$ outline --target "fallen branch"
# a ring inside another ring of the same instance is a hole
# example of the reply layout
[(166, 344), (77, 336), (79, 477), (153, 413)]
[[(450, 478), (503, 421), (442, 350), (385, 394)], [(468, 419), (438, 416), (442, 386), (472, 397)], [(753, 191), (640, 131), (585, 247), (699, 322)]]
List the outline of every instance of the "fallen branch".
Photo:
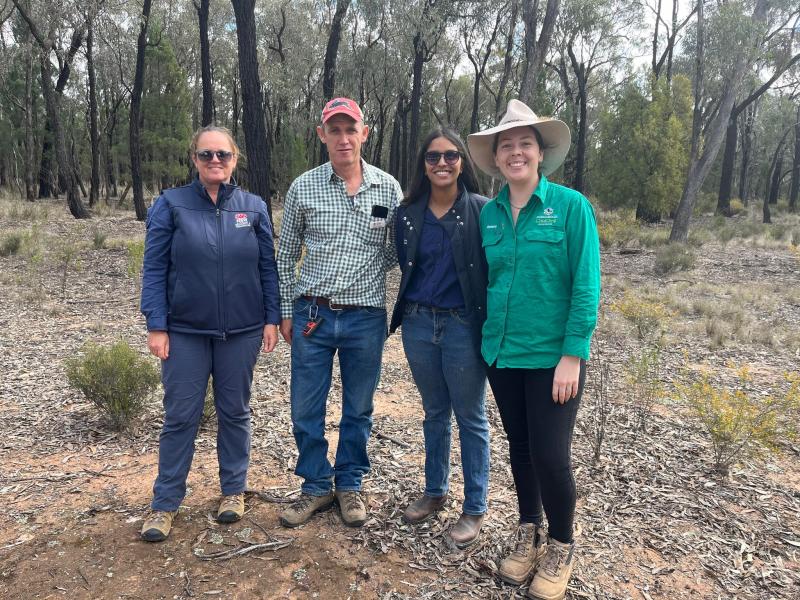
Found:
[(273, 542), (255, 544), (248, 546), (231, 550), (217, 552), (210, 554), (205, 554), (198, 556), (202, 560), (212, 560), (221, 561), (228, 560), (237, 556), (241, 556), (257, 550), (270, 550), (275, 551), (286, 547), (292, 544), (294, 540), (282, 540)]

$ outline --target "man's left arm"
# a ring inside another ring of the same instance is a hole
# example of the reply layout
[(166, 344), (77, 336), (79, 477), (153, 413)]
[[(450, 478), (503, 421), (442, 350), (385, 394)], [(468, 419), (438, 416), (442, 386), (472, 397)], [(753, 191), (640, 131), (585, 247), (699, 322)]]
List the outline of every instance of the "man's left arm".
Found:
[(386, 223), (387, 231), (387, 243), (384, 247), (384, 268), (387, 272), (398, 264), (398, 259), (396, 243), (395, 239), (396, 235), (396, 229), (397, 209), (404, 197), (402, 189), (400, 185), (396, 180), (392, 179), (394, 186), (394, 190), (395, 200)]

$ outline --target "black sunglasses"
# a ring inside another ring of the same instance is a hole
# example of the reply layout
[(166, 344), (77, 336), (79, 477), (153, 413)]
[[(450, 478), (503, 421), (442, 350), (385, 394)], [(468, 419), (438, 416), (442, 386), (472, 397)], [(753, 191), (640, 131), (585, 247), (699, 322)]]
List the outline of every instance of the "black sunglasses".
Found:
[(195, 155), (201, 162), (210, 162), (214, 156), (222, 163), (227, 163), (233, 156), (233, 152), (222, 150), (211, 151), (213, 150), (200, 150), (195, 153)]
[(458, 162), (461, 157), (461, 152), (450, 150), (445, 152), (429, 151), (424, 154), (424, 161), (433, 166), (437, 165), (442, 157), (444, 157), (445, 163), (452, 166)]

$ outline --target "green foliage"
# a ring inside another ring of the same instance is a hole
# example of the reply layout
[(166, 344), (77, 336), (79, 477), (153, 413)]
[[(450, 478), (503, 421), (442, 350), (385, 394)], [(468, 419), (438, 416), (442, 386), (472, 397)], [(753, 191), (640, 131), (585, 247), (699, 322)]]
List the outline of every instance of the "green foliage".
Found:
[(127, 273), (129, 277), (137, 279), (140, 277), (143, 264), (144, 252), (144, 240), (130, 240), (126, 242), (126, 246), (128, 255), (127, 268)]
[(657, 303), (636, 295), (627, 290), (621, 299), (611, 304), (611, 308), (621, 314), (635, 326), (640, 340), (651, 338), (660, 338), (666, 322), (672, 314), (663, 304)]
[(597, 221), (599, 240), (603, 248), (610, 248), (616, 246), (623, 246), (638, 237), (639, 225), (631, 211), (624, 210), (611, 212), (606, 211), (598, 212)]
[(107, 234), (103, 232), (98, 228), (93, 229), (93, 237), (92, 241), (94, 249), (101, 249), (105, 248), (107, 238)]
[(618, 96), (600, 116), (600, 137), (603, 141), (597, 155), (597, 162), (604, 175), (596, 182), (597, 191), (605, 206), (612, 208), (624, 207), (634, 209), (641, 220), (656, 221), (676, 208), (681, 194), (688, 163), (688, 149), (691, 126), (691, 102), (690, 83), (685, 77), (675, 76), (671, 90), (664, 80), (659, 81), (646, 94), (632, 83), (624, 87)]
[(83, 357), (69, 359), (65, 362), (67, 377), (70, 385), (79, 391), (101, 411), (115, 430), (124, 430), (129, 426), (131, 421), (142, 412), (148, 398), (159, 384), (159, 372), (152, 362), (135, 351), (126, 342), (118, 342), (109, 347), (103, 347), (87, 343), (82, 350)]
[(626, 368), (626, 379), (629, 385), (630, 394), (634, 414), (636, 418), (636, 430), (646, 432), (647, 424), (651, 416), (653, 407), (665, 394), (664, 387), (660, 380), (661, 360), (661, 345), (660, 341), (643, 349), (640, 355), (631, 357)]
[(213, 381), (211, 378), (208, 383), (204, 400), (203, 410), (201, 418), (201, 423), (206, 424), (210, 422), (214, 418), (216, 414), (215, 401), (213, 387)]
[(796, 373), (788, 377), (790, 387), (786, 393), (773, 393), (766, 395), (747, 389), (752, 387), (752, 379), (746, 366), (738, 369), (739, 386), (734, 389), (720, 387), (712, 382), (708, 373), (703, 373), (698, 381), (690, 384), (680, 384), (676, 386), (679, 394), (689, 405), (710, 438), (714, 453), (715, 469), (722, 474), (728, 474), (731, 467), (738, 459), (755, 454), (764, 449), (776, 449), (778, 441), (790, 441), (797, 438), (800, 419), (800, 378)]
[(10, 232), (12, 233), (5, 234), (0, 242), (0, 257), (5, 257), (17, 254), (22, 246), (23, 236), (18, 232)]
[(152, 28), (146, 54), (145, 84), (142, 99), (143, 126), (141, 134), (142, 166), (144, 180), (157, 186), (169, 187), (186, 178), (189, 170), (187, 151), (192, 133), (189, 117), (191, 113), (191, 98), (186, 81), (186, 77), (178, 65), (172, 45), (166, 35), (157, 27)]
[(654, 267), (654, 271), (659, 275), (663, 275), (674, 272), (693, 269), (695, 262), (695, 255), (692, 249), (686, 244), (672, 243), (659, 248), (656, 252)]
[(730, 211), (731, 215), (736, 215), (745, 212), (746, 208), (742, 201), (737, 198), (735, 198), (730, 201), (729, 206)]

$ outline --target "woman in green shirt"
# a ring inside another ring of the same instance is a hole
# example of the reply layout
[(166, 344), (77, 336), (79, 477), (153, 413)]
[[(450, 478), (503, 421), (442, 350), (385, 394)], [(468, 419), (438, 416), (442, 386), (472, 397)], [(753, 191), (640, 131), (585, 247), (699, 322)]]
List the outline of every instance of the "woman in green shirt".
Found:
[[(482, 354), (488, 366), (488, 376), (509, 443), (510, 461), (518, 498), (520, 519), (514, 551), (500, 563), (499, 574), (506, 581), (522, 586), (533, 573), (527, 596), (547, 600), (563, 599), (575, 561), (573, 531), (576, 491), (571, 464), (571, 442), (585, 377), (585, 364), (596, 319), (600, 290), (599, 243), (592, 205), (581, 193), (548, 181), (546, 175), (558, 168), (569, 150), (570, 134), (567, 125), (557, 119), (541, 118), (523, 103), (512, 99), (498, 126), (469, 136), (468, 143), (474, 162), (489, 175), (505, 178), (506, 184), (481, 213), (481, 237), (488, 264), (487, 318), (483, 327)], [(548, 520), (548, 537), (543, 532), (543, 511)]]

